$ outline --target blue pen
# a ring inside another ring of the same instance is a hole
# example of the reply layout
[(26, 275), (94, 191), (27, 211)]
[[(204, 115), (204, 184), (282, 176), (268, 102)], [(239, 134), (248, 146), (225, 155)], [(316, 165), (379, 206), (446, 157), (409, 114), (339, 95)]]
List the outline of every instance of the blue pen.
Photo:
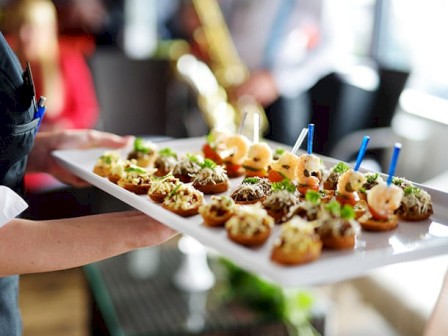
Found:
[(45, 113), (46, 109), (45, 103), (46, 101), (46, 97), (42, 96), (41, 96), (38, 103), (38, 108), (36, 114), (35, 113), (35, 118), (39, 118), (38, 124), (36, 129), (36, 133), (38, 131)]

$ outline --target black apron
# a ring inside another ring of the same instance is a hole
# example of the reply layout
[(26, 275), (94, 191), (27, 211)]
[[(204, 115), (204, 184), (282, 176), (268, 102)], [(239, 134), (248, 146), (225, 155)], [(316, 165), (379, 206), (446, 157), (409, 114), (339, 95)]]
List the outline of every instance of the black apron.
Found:
[[(23, 73), (19, 62), (7, 44), (0, 31), (0, 184), (8, 186), (23, 197), (23, 178), (27, 157), (33, 145), (37, 125), (39, 120), (34, 118), (36, 107), (34, 95), (34, 89), (31, 76)], [(18, 306), (18, 275), (0, 278), (0, 335), (22, 335), (22, 328), (20, 312)]]

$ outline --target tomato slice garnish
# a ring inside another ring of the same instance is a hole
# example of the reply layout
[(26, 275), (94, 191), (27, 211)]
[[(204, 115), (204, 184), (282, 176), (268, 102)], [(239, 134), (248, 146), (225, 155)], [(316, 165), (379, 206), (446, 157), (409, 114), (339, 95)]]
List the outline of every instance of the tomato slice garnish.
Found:
[(284, 178), (280, 173), (276, 171), (271, 169), (268, 174), (268, 177), (269, 181), (274, 182), (280, 182), (284, 180)]
[(370, 206), (368, 205), (369, 212), (370, 212), (373, 218), (380, 220), (388, 220), (388, 216), (382, 215), (380, 214), (376, 211)]
[(217, 164), (219, 165), (222, 164), (222, 159), (220, 155), (209, 145), (211, 144), (206, 143), (205, 145), (204, 143), (202, 150), (204, 154), (204, 158), (207, 158), (213, 161)]

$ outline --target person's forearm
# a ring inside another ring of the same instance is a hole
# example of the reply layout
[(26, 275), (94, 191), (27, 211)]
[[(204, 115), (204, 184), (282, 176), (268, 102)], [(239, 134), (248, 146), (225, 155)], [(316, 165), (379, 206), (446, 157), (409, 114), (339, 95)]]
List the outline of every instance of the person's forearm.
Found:
[(76, 267), (123, 253), (136, 248), (158, 244), (168, 239), (173, 235), (172, 231), (143, 214), (135, 211), (89, 216), (69, 219), (46, 221), (33, 221), (18, 219), (12, 221), (0, 229), (0, 276), (58, 270)]

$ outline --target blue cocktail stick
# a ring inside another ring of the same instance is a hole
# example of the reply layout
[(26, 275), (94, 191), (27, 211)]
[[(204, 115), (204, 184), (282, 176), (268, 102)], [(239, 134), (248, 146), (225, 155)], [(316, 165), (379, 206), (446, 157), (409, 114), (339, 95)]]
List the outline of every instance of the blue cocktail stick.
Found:
[(394, 146), (394, 150), (389, 168), (387, 183), (388, 186), (390, 186), (393, 177), (395, 172), (396, 164), (397, 166), (398, 156), (401, 149), (401, 145), (400, 143), (396, 143)]
[(308, 154), (312, 154), (313, 150), (313, 144), (314, 128), (314, 124), (308, 124), (308, 137), (307, 150)]
[(355, 164), (354, 171), (358, 171), (359, 168), (364, 157), (368, 143), (370, 139), (370, 137), (368, 136), (364, 136), (361, 146), (358, 153), (357, 159)]

